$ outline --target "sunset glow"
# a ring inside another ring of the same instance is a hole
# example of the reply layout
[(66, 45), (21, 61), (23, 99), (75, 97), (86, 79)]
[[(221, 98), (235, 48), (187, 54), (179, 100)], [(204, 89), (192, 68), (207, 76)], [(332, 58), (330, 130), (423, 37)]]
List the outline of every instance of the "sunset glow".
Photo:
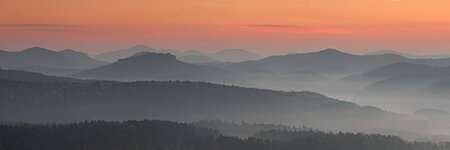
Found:
[(204, 51), (215, 51), (226, 48), (242, 48), (265, 55), (298, 52), (313, 51), (331, 47), (357, 53), (362, 53), (375, 50), (390, 49), (420, 54), (437, 53), (445, 53), (450, 51), (450, 1), (444, 0), (301, 0), (147, 0), (0, 0), (0, 49), (7, 50), (19, 50), (34, 46), (40, 46), (52, 49), (72, 48), (92, 54), (143, 44), (157, 48), (173, 48), (182, 50), (197, 49)]

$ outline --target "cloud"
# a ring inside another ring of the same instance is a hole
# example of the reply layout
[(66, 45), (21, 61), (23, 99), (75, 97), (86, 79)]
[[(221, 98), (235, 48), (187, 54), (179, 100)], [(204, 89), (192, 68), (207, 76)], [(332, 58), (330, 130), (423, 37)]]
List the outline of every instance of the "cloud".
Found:
[(60, 24), (0, 24), (0, 28), (2, 27), (12, 31), (23, 31), (42, 32), (87, 32), (90, 31), (83, 28), (85, 27), (74, 26), (76, 25)]
[(27, 28), (31, 28), (48, 27), (76, 27), (72, 25), (60, 24), (0, 24), (0, 26), (5, 27), (10, 27)]
[(355, 32), (349, 30), (337, 28), (333, 28), (313, 27), (304, 27), (293, 25), (272, 24), (254, 24), (252, 25), (244, 25), (241, 27), (245, 28), (255, 30), (262, 32), (274, 32), (287, 33), (308, 34), (350, 34)]
[(26, 28), (28, 29), (22, 29), (22, 31), (27, 31), (42, 32), (80, 32), (78, 33), (85, 32), (91, 32), (91, 33), (95, 31), (91, 30), (81, 29), (50, 29), (34, 28), (30, 28), (32, 29)]
[(288, 25), (272, 24), (254, 24), (250, 25), (246, 25), (244, 26), (250, 27), (269, 28), (287, 28), (296, 27), (294, 26)]

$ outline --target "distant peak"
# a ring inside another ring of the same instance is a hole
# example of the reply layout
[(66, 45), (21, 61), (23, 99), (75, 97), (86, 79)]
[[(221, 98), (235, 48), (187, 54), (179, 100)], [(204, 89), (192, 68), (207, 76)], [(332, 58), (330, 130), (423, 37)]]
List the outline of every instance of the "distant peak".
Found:
[(186, 51), (182, 54), (185, 55), (205, 55), (205, 53), (203, 53), (203, 52), (196, 49), (191, 49)]
[(71, 49), (65, 49), (60, 51), (59, 52), (59, 53), (68, 54), (70, 54), (83, 55), (87, 56), (87, 54), (83, 52), (78, 51)]
[(139, 52), (129, 57), (121, 59), (120, 59), (115, 63), (122, 63), (141, 64), (162, 64), (170, 62), (174, 62), (178, 61), (176, 58), (176, 56), (169, 53), (164, 53), (146, 52)]
[(397, 51), (391, 50), (379, 50), (381, 51), (377, 51), (375, 52), (384, 53), (399, 53)]
[(145, 45), (137, 45), (131, 48), (129, 49), (153, 49)]
[(65, 49), (61, 50), (61, 52), (77, 52), (75, 50), (71, 49)]
[(32, 52), (50, 52), (52, 51), (41, 47), (32, 47), (27, 49), (23, 50), (25, 51)]
[(72, 49), (65, 49), (58, 52), (69, 53), (81, 53), (83, 52), (76, 51)]
[(318, 54), (324, 54), (339, 55), (337, 54), (342, 55), (351, 55), (351, 54), (340, 51), (336, 49), (330, 48), (316, 52)]
[(243, 49), (225, 49), (219, 52), (228, 52), (226, 51), (231, 52), (249, 52)]
[(151, 52), (139, 52), (137, 53), (136, 53), (129, 57), (136, 57), (148, 54)]
[(389, 55), (394, 56), (392, 55), (400, 56), (408, 58), (419, 58), (420, 56), (408, 53), (392, 50), (379, 50), (381, 51), (376, 51), (367, 53), (364, 55)]
[(169, 53), (162, 53), (146, 52), (139, 52), (127, 58), (124, 59), (135, 58), (163, 58), (172, 59), (176, 59), (176, 56)]
[(47, 49), (40, 47), (32, 47), (27, 49), (25, 50), (47, 50)]
[(232, 53), (239, 54), (243, 54), (254, 55), (256, 57), (261, 57), (260, 55), (243, 49), (225, 49), (217, 52), (214, 53), (217, 54), (234, 54)]
[(336, 49), (331, 48), (327, 48), (329, 49), (326, 49), (318, 52), (325, 53), (344, 53)]

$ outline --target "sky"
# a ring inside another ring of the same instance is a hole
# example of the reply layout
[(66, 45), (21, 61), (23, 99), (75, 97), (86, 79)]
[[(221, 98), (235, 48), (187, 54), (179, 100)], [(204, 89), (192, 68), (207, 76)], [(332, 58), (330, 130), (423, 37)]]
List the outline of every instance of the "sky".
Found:
[(142, 44), (159, 49), (170, 48), (182, 50), (196, 49), (208, 52), (216, 51), (227, 48), (241, 48), (265, 55), (315, 51), (328, 48), (334, 48), (353, 53), (363, 53), (371, 51), (388, 49), (419, 54), (450, 53), (450, 1), (445, 0), (289, 0), (0, 0), (0, 49), (15, 51), (34, 46), (39, 46), (57, 50), (69, 48), (92, 54), (96, 54)]

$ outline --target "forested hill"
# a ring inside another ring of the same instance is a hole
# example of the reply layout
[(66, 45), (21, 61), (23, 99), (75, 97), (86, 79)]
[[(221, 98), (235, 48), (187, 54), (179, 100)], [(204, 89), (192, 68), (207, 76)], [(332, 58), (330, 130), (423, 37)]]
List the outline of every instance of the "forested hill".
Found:
[[(308, 92), (288, 92), (220, 85), (201, 82), (180, 82), (176, 81), (166, 82), (147, 81), (137, 82), (119, 82), (105, 81), (50, 83), (44, 83), (4, 80), (0, 80), (0, 121), (36, 121), (40, 122), (53, 121), (78, 121), (95, 119), (116, 120), (159, 118), (174, 120), (189, 121), (205, 119), (221, 119), (239, 121), (264, 122), (303, 123), (317, 128), (326, 127), (351, 127), (356, 125), (367, 124), (367, 129), (381, 126), (377, 122), (397, 115), (372, 107), (363, 107), (353, 103), (333, 99), (319, 94)], [(393, 127), (390, 123), (383, 123), (389, 127)], [(321, 122), (328, 122), (327, 125)]]
[(142, 121), (109, 122), (101, 121), (84, 122), (67, 124), (51, 124), (47, 125), (29, 124), (0, 125), (0, 149), (5, 150), (98, 150), (126, 150), (130, 149), (147, 150), (159, 149), (160, 150), (166, 149), (170, 150), (183, 149), (207, 149), (212, 148), (216, 145), (220, 148), (217, 138), (221, 136), (218, 131), (202, 128), (195, 127), (191, 125), (166, 121), (148, 120)]
[(254, 123), (240, 122), (240, 123), (225, 121), (217, 119), (215, 120), (203, 120), (192, 122), (195, 126), (209, 128), (216, 129), (220, 131), (223, 135), (232, 136), (236, 136), (240, 138), (245, 138), (250, 137), (259, 132), (265, 130), (286, 130), (290, 131), (297, 130), (304, 130), (308, 129), (304, 126), (289, 126), (281, 124), (272, 124)]
[(230, 77), (229, 72), (215, 67), (192, 64), (187, 63), (177, 60), (175, 55), (171, 54), (149, 53), (142, 52), (144, 53), (138, 53), (130, 57), (118, 60), (117, 62), (110, 64), (87, 70), (74, 74), (73, 77), (88, 79), (113, 80), (127, 81), (148, 80), (179, 80), (202, 81), (233, 81)]
[(36, 82), (70, 82), (83, 81), (81, 80), (70, 78), (64, 77), (50, 76), (39, 73), (30, 72), (24, 71), (12, 70), (8, 70), (0, 69), (0, 79), (7, 80), (29, 81)]
[(109, 122), (101, 121), (95, 121), (78, 123), (37, 125), (38, 124), (6, 124), (0, 125), (0, 149), (5, 150), (103, 150), (151, 150), (155, 149), (160, 150), (329, 150), (333, 149), (338, 150), (448, 150), (450, 146), (448, 143), (437, 144), (420, 142), (407, 142), (397, 137), (390, 136), (359, 134), (343, 133), (336, 134), (310, 130), (306, 131), (285, 131), (279, 130), (263, 131), (259, 133), (257, 137), (242, 139), (235, 137), (221, 135), (218, 131), (205, 128), (200, 128), (189, 124), (154, 120), (146, 120), (142, 121)]

